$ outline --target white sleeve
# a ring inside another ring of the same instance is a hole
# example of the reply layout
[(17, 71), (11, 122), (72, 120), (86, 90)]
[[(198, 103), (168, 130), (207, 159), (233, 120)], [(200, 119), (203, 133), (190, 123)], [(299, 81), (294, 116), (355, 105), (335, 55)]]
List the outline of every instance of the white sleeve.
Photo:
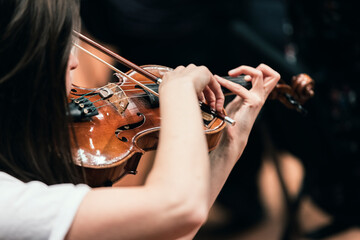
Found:
[(77, 185), (69, 184), (59, 184), (50, 186), (38, 181), (33, 181), (25, 183), (3, 172), (0, 172), (0, 239), (50, 239), (55, 240), (60, 239), (64, 239), (72, 223), (73, 219), (82, 200), (86, 193), (90, 190), (89, 186), (82, 184)]

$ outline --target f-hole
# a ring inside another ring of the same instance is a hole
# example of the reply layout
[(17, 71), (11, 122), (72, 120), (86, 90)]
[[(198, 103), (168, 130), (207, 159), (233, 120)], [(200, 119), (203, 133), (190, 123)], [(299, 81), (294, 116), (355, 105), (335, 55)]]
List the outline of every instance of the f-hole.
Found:
[(141, 117), (141, 120), (137, 122), (128, 124), (121, 126), (115, 130), (116, 137), (121, 141), (124, 142), (128, 142), (128, 139), (120, 134), (123, 133), (123, 132), (137, 128), (144, 124), (146, 119), (143, 113), (138, 112), (137, 115), (137, 116)]

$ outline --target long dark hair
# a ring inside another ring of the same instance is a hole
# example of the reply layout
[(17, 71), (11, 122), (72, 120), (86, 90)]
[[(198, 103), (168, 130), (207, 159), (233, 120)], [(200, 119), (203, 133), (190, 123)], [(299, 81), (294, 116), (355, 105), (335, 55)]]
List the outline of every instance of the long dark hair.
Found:
[(72, 44), (72, 30), (77, 23), (79, 6), (77, 1), (73, 0), (0, 0), (0, 109), (1, 113), (0, 122), (0, 170), (6, 172), (23, 181), (39, 180), (48, 184), (52, 184), (68, 182), (77, 183), (79, 178), (72, 161), (71, 146), (69, 130), (69, 121), (67, 115), (67, 97), (65, 80), (67, 66)]

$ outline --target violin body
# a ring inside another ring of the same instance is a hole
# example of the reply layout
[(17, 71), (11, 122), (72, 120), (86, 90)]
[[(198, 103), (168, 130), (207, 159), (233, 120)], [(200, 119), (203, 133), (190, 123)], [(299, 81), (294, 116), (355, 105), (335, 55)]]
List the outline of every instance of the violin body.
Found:
[[(72, 144), (75, 164), (85, 171), (86, 183), (93, 187), (111, 185), (127, 174), (136, 174), (136, 168), (141, 157), (146, 151), (155, 150), (157, 147), (161, 120), (159, 107), (154, 102), (146, 91), (126, 77), (121, 77), (118, 83), (113, 83), (108, 85), (104, 88), (96, 89), (86, 89), (75, 86), (74, 85), (69, 97), (75, 99), (85, 95), (94, 105), (97, 108), (98, 114), (87, 119), (78, 122), (74, 122), (73, 125), (76, 143)], [(211, 119), (203, 112), (204, 124), (204, 129), (207, 139), (209, 150), (214, 149), (218, 142), (225, 124), (223, 120), (216, 118)], [(141, 67), (159, 77), (172, 69), (163, 66), (153, 65), (147, 65)], [(131, 70), (126, 74), (143, 84), (154, 84), (151, 80), (136, 72)], [(112, 92), (112, 97), (105, 97), (108, 92)]]

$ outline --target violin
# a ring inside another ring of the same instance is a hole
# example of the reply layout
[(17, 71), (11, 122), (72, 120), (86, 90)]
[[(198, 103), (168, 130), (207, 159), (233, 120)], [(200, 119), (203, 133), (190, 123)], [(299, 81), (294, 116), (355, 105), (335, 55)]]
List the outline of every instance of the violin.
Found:
[[(128, 174), (136, 174), (138, 164), (142, 155), (147, 151), (156, 149), (158, 143), (161, 117), (159, 112), (158, 87), (164, 74), (172, 69), (166, 66), (152, 65), (138, 66), (125, 59), (79, 33), (73, 32), (78, 38), (117, 60), (132, 69), (125, 74), (114, 67), (109, 65), (115, 72), (116, 82), (112, 82), (98, 89), (89, 89), (73, 85), (69, 97), (69, 106), (70, 114), (74, 120), (72, 124), (76, 141), (72, 144), (75, 164), (85, 173), (86, 183), (92, 187), (105, 186), (110, 186)], [(306, 110), (302, 107), (303, 103), (314, 95), (314, 82), (307, 74), (301, 74), (293, 77), (291, 86), (283, 82), (279, 83), (268, 97), (272, 99), (278, 99), (286, 106), (306, 114)], [(204, 103), (198, 102), (202, 112), (204, 128), (209, 150), (216, 148), (226, 124), (236, 124), (234, 120), (228, 117), (225, 112), (218, 112)], [(250, 89), (252, 84), (244, 80), (244, 76), (224, 78)], [(230, 91), (222, 87), (225, 96), (233, 95)], [(97, 58), (82, 47), (75, 45), (80, 49)]]

